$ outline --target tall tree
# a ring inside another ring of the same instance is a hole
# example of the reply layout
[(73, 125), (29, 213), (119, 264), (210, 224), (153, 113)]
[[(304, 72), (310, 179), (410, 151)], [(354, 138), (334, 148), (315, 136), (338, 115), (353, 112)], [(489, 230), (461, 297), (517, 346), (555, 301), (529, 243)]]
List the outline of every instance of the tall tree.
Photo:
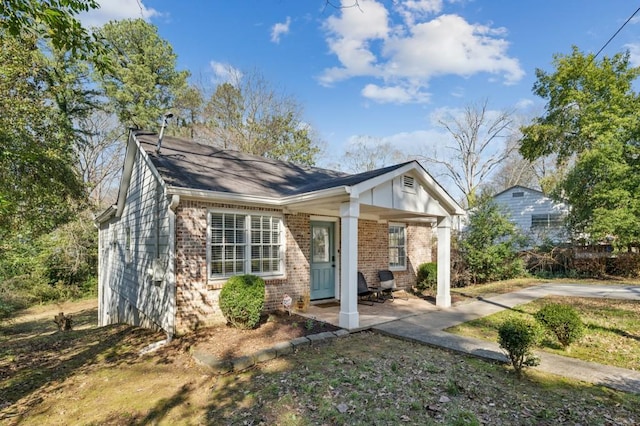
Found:
[(354, 173), (358, 173), (368, 171), (387, 166), (406, 160), (406, 156), (399, 150), (393, 147), (390, 142), (385, 142), (378, 138), (363, 135), (356, 138), (348, 147), (345, 151), (340, 161), (335, 166), (339, 169)]
[(37, 235), (50, 230), (69, 219), (73, 214), (74, 206), (84, 198), (83, 185), (74, 167), (73, 143), (75, 135), (70, 124), (70, 116), (60, 109), (58, 102), (61, 88), (52, 86), (51, 76), (55, 74), (50, 68), (51, 63), (37, 47), (37, 39), (32, 36), (11, 37), (3, 33), (0, 42), (0, 143), (0, 239), (8, 233), (20, 231), (23, 235)]
[(176, 56), (170, 43), (160, 37), (155, 26), (140, 19), (113, 21), (104, 25), (99, 31), (111, 53), (112, 70), (98, 73), (98, 78), (109, 100), (110, 109), (117, 115), (123, 125), (154, 130), (163, 114), (173, 106), (176, 98), (186, 87), (188, 71), (176, 71)]
[(100, 7), (98, 0), (49, 0), (45, 1), (25, 0), (3, 0), (0, 4), (0, 29), (4, 30), (10, 36), (21, 36), (27, 34), (50, 41), (55, 49), (66, 52), (71, 52), (72, 56), (76, 56), (86, 59), (90, 57), (97, 59), (100, 64), (107, 65), (100, 57), (106, 52), (99, 37), (95, 33), (91, 33), (84, 28), (75, 16), (79, 13)]
[(451, 153), (444, 158), (435, 158), (428, 156), (424, 160), (443, 166), (458, 189), (462, 192), (468, 207), (473, 207), (477, 199), (477, 192), (479, 185), (487, 181), (492, 173), (510, 154), (514, 150), (513, 145), (508, 142), (513, 133), (513, 113), (509, 111), (492, 112), (488, 108), (488, 100), (478, 104), (470, 104), (465, 107), (461, 114), (450, 114), (439, 120), (439, 124), (447, 131), (453, 142), (446, 147)]
[(244, 116), (244, 99), (240, 89), (230, 83), (226, 82), (217, 86), (215, 92), (209, 100), (205, 108), (206, 120), (210, 131), (224, 149), (235, 147), (241, 149), (245, 146)]
[(218, 86), (205, 107), (205, 121), (207, 129), (217, 145), (261, 156), (295, 162), (304, 165), (313, 165), (321, 150), (317, 136), (309, 124), (302, 121), (302, 108), (294, 98), (276, 90), (260, 73), (254, 72), (245, 74), (231, 73), (231, 80)]
[(94, 110), (93, 113), (81, 119), (78, 124), (83, 132), (81, 138), (75, 146), (78, 170), (83, 180), (91, 203), (94, 208), (102, 208), (115, 202), (115, 194), (117, 182), (124, 161), (125, 141), (126, 133), (121, 127), (116, 117), (112, 114), (99, 110)]
[(575, 234), (588, 235), (593, 242), (612, 237), (617, 246), (640, 243), (640, 144), (640, 98), (632, 87), (640, 73), (640, 68), (631, 66), (628, 53), (597, 60), (593, 54), (584, 54), (574, 47), (569, 55), (554, 55), (554, 72), (548, 73), (538, 69), (534, 93), (547, 100), (545, 114), (523, 129), (524, 135), (520, 151), (525, 158), (534, 159), (556, 154), (558, 163), (567, 169), (566, 175), (560, 178), (555, 186), (555, 196), (564, 198), (571, 206), (569, 223)]

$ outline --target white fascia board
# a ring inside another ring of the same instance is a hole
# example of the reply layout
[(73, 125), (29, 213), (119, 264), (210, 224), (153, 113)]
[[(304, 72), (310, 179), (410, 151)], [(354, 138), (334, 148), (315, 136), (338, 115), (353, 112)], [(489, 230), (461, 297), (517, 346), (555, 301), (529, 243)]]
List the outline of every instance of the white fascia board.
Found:
[(385, 182), (412, 171), (420, 175), (420, 179), (427, 184), (427, 192), (434, 194), (436, 199), (446, 210), (450, 215), (464, 215), (465, 211), (429, 174), (417, 161), (414, 161), (387, 173), (365, 181), (353, 186), (351, 193), (358, 196), (362, 193), (375, 187)]
[(137, 143), (133, 134), (133, 132), (130, 132), (127, 145), (123, 170), (118, 192), (116, 207), (117, 207), (115, 215), (119, 218), (121, 216), (123, 211), (129, 186), (131, 182), (131, 178), (136, 155), (139, 150)]
[(130, 185), (134, 165), (135, 165), (136, 154), (140, 154), (151, 171), (153, 175), (164, 189), (166, 187), (164, 182), (159, 173), (133, 133), (131, 132), (128, 139), (122, 176), (118, 194), (116, 216), (120, 217), (122, 214), (126, 200), (126, 196)]
[(225, 201), (233, 203), (267, 205), (279, 207), (284, 207), (290, 204), (297, 203), (311, 202), (341, 194), (348, 194), (347, 187), (341, 187), (318, 191), (287, 197), (279, 198), (240, 194), (216, 191), (200, 190), (170, 186), (166, 186), (167, 194), (174, 194), (186, 197), (209, 201)]
[(373, 178), (366, 180), (355, 185), (351, 187), (351, 194), (354, 196), (359, 197), (362, 193), (371, 189), (385, 182), (389, 181), (410, 171), (415, 170), (414, 161), (399, 168)]
[(115, 205), (112, 205), (108, 207), (108, 208), (94, 216), (94, 222), (97, 224), (101, 224), (112, 218), (115, 214), (117, 209)]

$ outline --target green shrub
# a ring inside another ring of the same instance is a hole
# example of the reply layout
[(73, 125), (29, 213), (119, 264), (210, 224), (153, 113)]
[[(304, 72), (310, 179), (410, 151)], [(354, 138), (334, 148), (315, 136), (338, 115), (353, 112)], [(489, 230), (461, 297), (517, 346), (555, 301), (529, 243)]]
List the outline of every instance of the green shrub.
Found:
[(518, 377), (522, 377), (522, 371), (525, 367), (538, 365), (539, 359), (533, 355), (532, 351), (539, 341), (540, 335), (539, 329), (536, 324), (519, 318), (510, 318), (500, 325), (498, 332), (498, 342), (501, 348), (505, 350)]
[(435, 291), (437, 284), (437, 265), (434, 261), (429, 263), (424, 263), (419, 265), (417, 273), (417, 280), (416, 285), (417, 289), (421, 291), (428, 290)]
[(524, 263), (517, 253), (527, 244), (527, 239), (491, 199), (487, 197), (480, 200), (469, 213), (469, 222), (466, 228), (458, 237), (457, 246), (459, 250), (459, 255), (467, 268), (468, 278), (471, 284), (477, 284), (520, 277), (525, 275)]
[(554, 334), (562, 346), (566, 349), (573, 343), (579, 340), (584, 335), (584, 326), (577, 311), (571, 305), (553, 303), (547, 305), (542, 308), (534, 315), (537, 321), (543, 325), (547, 330)]
[(221, 311), (229, 323), (238, 328), (245, 329), (250, 329), (254, 328), (258, 325), (264, 305), (265, 297), (265, 284), (262, 278), (252, 275), (241, 275), (232, 277), (224, 284), (219, 297), (219, 303)]

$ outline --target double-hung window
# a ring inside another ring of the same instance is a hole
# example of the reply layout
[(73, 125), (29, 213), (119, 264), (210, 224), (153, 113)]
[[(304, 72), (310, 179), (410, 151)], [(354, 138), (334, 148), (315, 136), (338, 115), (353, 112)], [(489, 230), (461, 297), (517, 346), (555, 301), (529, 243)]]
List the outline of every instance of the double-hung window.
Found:
[(282, 274), (282, 255), (283, 251), (282, 238), (282, 221), (281, 217), (264, 214), (226, 212), (209, 212), (209, 277), (213, 279), (248, 273), (259, 275), (277, 275)]
[(406, 270), (406, 227), (404, 224), (390, 223), (388, 230), (389, 241), (388, 245), (389, 251), (389, 270)]

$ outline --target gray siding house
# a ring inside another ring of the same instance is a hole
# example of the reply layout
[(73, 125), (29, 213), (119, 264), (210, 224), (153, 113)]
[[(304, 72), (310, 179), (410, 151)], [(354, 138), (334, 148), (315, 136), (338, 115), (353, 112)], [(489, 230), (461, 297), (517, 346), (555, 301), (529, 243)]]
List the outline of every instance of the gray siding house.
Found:
[(560, 243), (568, 241), (568, 236), (564, 225), (564, 221), (569, 211), (567, 205), (555, 201), (546, 196), (540, 191), (522, 186), (516, 185), (496, 194), (493, 198), (514, 224), (526, 235), (532, 238), (532, 244), (536, 245), (545, 241), (551, 241), (555, 243)]
[(433, 234), (437, 234), (438, 287), (437, 305), (450, 307), (450, 219), (465, 212), (425, 170), (419, 163), (412, 161), (360, 174), (352, 175), (314, 167), (304, 167), (166, 136), (160, 145), (156, 134), (134, 130), (129, 137), (117, 202), (95, 218), (99, 228), (99, 321), (101, 325), (121, 322), (163, 330), (170, 336), (224, 320), (218, 306), (218, 294), (229, 276), (248, 273), (264, 277), (266, 284), (266, 311), (280, 308), (284, 294), (297, 298), (307, 295), (311, 301), (336, 300), (340, 302), (339, 325), (350, 330), (359, 326), (357, 303), (357, 271), (362, 272), (370, 283), (376, 283), (378, 269), (393, 269), (398, 287), (409, 287), (415, 283), (416, 269), (421, 263), (431, 261)]

